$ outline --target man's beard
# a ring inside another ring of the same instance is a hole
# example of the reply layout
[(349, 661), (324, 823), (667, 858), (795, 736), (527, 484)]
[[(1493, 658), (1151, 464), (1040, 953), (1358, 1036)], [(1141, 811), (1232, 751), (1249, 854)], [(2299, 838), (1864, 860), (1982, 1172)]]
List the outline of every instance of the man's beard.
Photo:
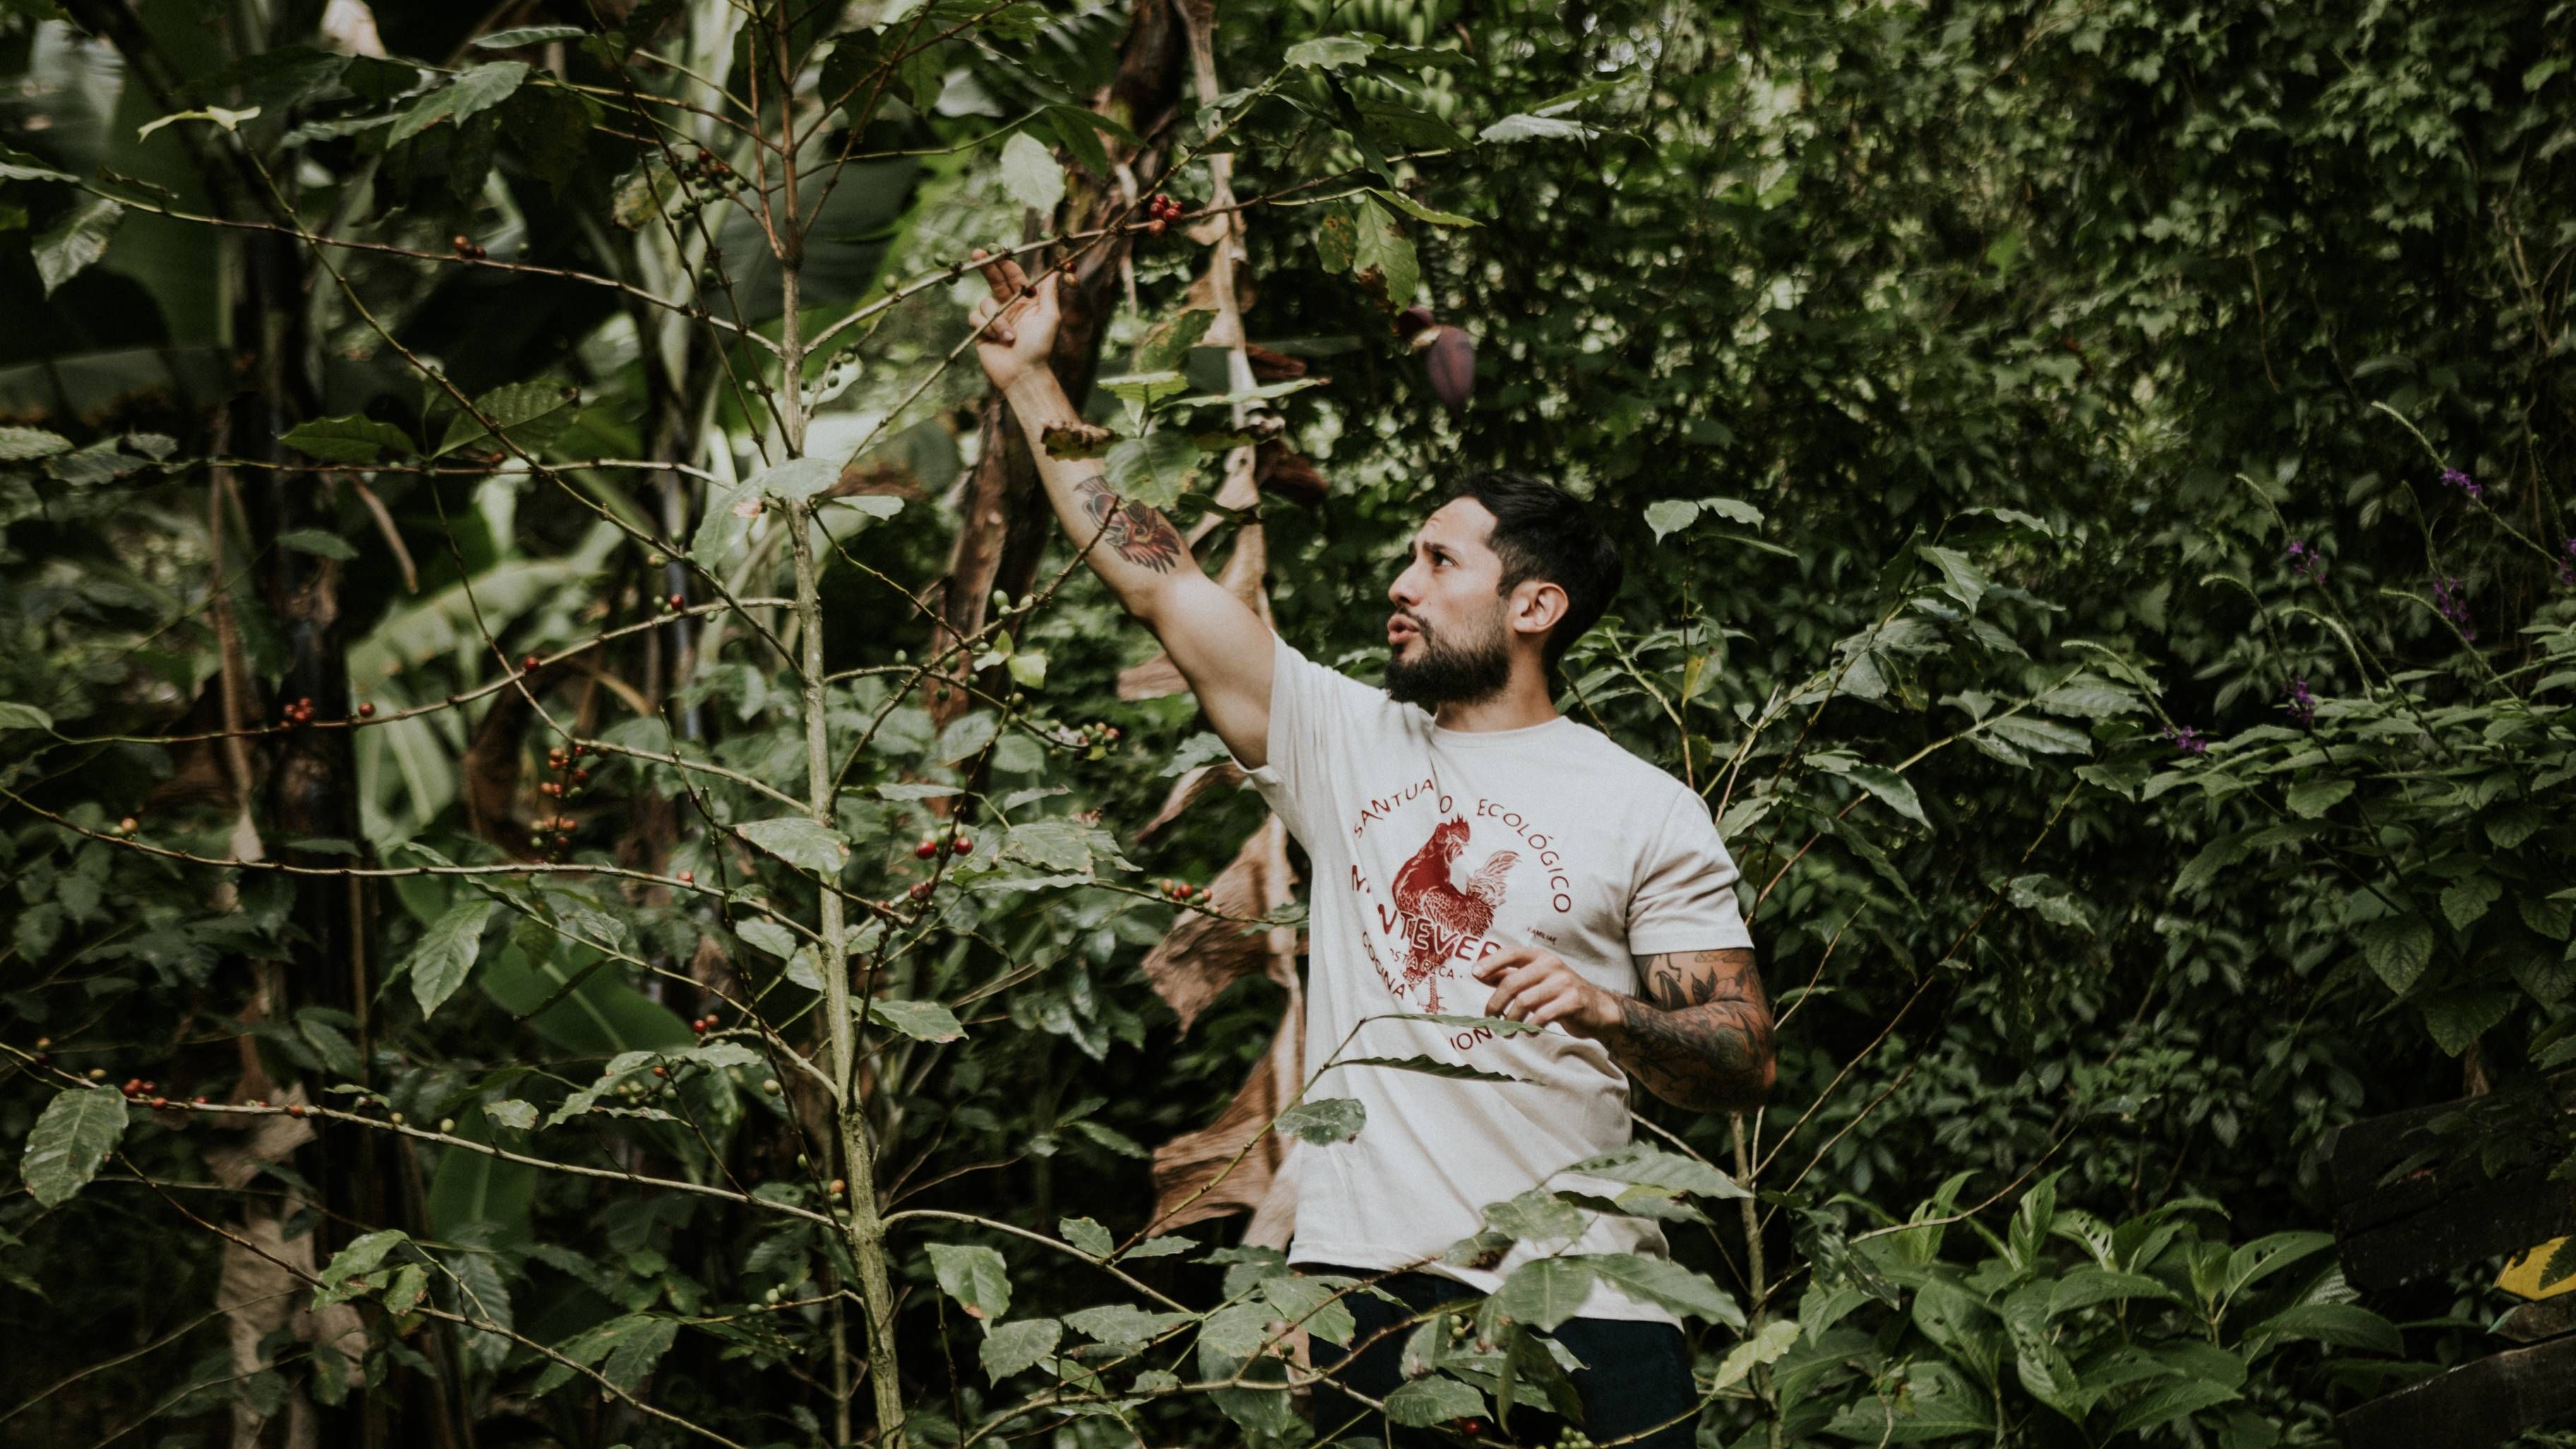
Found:
[(1444, 704), (1476, 704), (1499, 695), (1509, 682), (1511, 658), (1502, 631), (1498, 626), (1483, 634), (1481, 643), (1458, 647), (1448, 645), (1417, 618), (1406, 614), (1420, 632), (1421, 655), (1411, 662), (1392, 652), (1384, 672), (1384, 688), (1391, 699), (1435, 710)]

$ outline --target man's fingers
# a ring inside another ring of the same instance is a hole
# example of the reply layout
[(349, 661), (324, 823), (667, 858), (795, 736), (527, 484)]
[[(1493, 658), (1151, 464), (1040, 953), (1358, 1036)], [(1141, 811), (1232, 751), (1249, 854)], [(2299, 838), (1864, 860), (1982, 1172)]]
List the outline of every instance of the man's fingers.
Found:
[(1575, 997), (1569, 985), (1561, 978), (1550, 977), (1516, 993), (1506, 1013), (1510, 1018), (1542, 1025), (1554, 1015), (1562, 1015), (1571, 1010)]
[(1515, 997), (1531, 992), (1551, 978), (1546, 965), (1531, 965), (1514, 971), (1504, 977), (1489, 1001), (1485, 1014), (1491, 1016), (1508, 1016)]
[(1530, 959), (1537, 954), (1534, 948), (1524, 946), (1508, 948), (1478, 962), (1472, 972), (1476, 979), (1490, 983), (1502, 972)]
[(1025, 274), (1016, 261), (1005, 255), (996, 256), (979, 247), (971, 250), (970, 257), (979, 264), (979, 270), (992, 289), (995, 297), (1005, 302), (1016, 299), (1027, 286)]
[(1006, 302), (1016, 300), (1028, 289), (1028, 280), (1020, 264), (1008, 255), (992, 255), (977, 247), (971, 254), (979, 264), (979, 269), (997, 297)]

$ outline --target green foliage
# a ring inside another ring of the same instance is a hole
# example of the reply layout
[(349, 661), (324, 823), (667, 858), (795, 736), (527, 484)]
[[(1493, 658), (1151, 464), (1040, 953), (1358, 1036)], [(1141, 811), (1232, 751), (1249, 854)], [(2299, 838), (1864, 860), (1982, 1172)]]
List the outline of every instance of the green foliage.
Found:
[(2285, 1356), (2294, 1344), (2391, 1355), (2402, 1347), (2396, 1326), (2352, 1301), (2325, 1233), (2282, 1232), (2236, 1246), (2203, 1233), (2215, 1204), (2178, 1202), (2117, 1224), (2056, 1203), (2054, 1173), (2023, 1195), (2003, 1237), (1975, 1227), (1988, 1253), (1969, 1262), (1945, 1254), (1959, 1178), (1907, 1223), (1874, 1229), (1839, 1247), (1836, 1270), (1819, 1273), (1800, 1301), (1805, 1340), (1777, 1358), (1774, 1369), (1796, 1430), (1836, 1441), (1907, 1443), (1992, 1442), (1999, 1436), (2052, 1443), (2071, 1431), (2085, 1442), (2131, 1442), (2186, 1419), (2227, 1444), (2277, 1443), (2280, 1410), (2299, 1392)]
[[(1325, 501), (1262, 500), (1270, 603), (1287, 638), (1366, 677), (1386, 578), (1431, 489), (1464, 465), (1532, 467), (1590, 497), (1629, 561), (1611, 616), (1567, 658), (1561, 704), (1697, 789), (1725, 828), (1783, 1027), (1775, 1104), (1740, 1124), (1638, 1103), (1659, 1134), (1495, 1205), (1447, 1266), (1506, 1265), (1495, 1290), (1404, 1329), (1403, 1424), (1571, 1405), (1554, 1326), (1605, 1284), (1685, 1320), (1712, 1443), (2315, 1444), (2355, 1398), (2484, 1350), (2493, 1294), (2467, 1277), (2374, 1313), (2334, 1271), (2318, 1157), (2328, 1127), (2485, 1088), (2444, 1149), (2499, 1170), (2576, 1163), (2555, 1083), (2576, 1063), (2566, 337), (2572, 180), (2563, 6), (1938, 7), (1481, 9), (1375, 0), (1220, 11), (1216, 94), (1136, 98), (1122, 12), (939, 1), (892, 18), (647, 0), (617, 18), (483, 33), (435, 8), (377, 6), (381, 59), (299, 7), (218, 27), (162, 2), (93, 37), (42, 5), (0, 19), (0, 65), (25, 84), (0, 136), (0, 859), (9, 873), (0, 1122), (23, 1191), (0, 1199), (10, 1431), (34, 1442), (193, 1441), (298, 1412), (356, 1443), (358, 1408), (565, 1443), (680, 1442), (671, 1415), (745, 1443), (825, 1443), (887, 1384), (917, 1441), (1298, 1443), (1287, 1333), (1344, 1342), (1357, 1283), (1298, 1275), (1223, 1219), (1174, 1230), (1154, 1217), (1153, 1147), (1210, 1121), (1268, 1049), (1281, 995), (1250, 979), (1183, 1032), (1135, 968), (1184, 913), (1150, 879), (1214, 879), (1260, 813), (1239, 791), (1136, 839), (1209, 739), (1187, 701), (1122, 699), (1117, 679), (1152, 650), (1050, 534), (980, 518), (965, 249), (1083, 225), (1054, 253), (1108, 266), (1087, 451), (1131, 499), (1175, 510), (1212, 568), (1247, 515), (1207, 507), (1229, 451), (1258, 435), (1315, 462)], [(1235, 372), (1186, 226), (1101, 254), (1138, 186), (1204, 208), (1229, 154), (1250, 339), (1304, 374)], [(1452, 419), (1388, 327), (1414, 301), (1476, 339), (1478, 390)], [(275, 1321), (214, 1312), (242, 1231), (286, 1248)], [(1564, 1249), (1603, 1212), (1660, 1224), (1670, 1258)], [(1373, 1129), (1330, 1098), (1268, 1123), (1305, 1150)], [(1355, 1057), (1345, 1063), (1500, 1083), (1445, 1060)], [(1296, 932), (1297, 909), (1219, 929)]]

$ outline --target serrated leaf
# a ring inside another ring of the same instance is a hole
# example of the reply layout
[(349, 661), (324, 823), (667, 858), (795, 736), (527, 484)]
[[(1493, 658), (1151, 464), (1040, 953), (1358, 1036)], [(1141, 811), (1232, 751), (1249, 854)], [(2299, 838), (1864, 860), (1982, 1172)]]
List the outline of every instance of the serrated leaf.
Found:
[(47, 166), (34, 156), (0, 143), (0, 179), (39, 180), (74, 182), (80, 180), (76, 175)]
[(2492, 876), (2480, 874), (2463, 877), (2442, 890), (2440, 901), (2445, 916), (2455, 930), (2465, 932), (2485, 915), (2502, 893), (2502, 884)]
[(739, 825), (735, 829), (744, 839), (791, 864), (835, 877), (850, 853), (845, 837), (805, 817), (782, 817)]
[(485, 1104), (484, 1113), (487, 1120), (515, 1130), (526, 1131), (533, 1130), (537, 1121), (537, 1109), (531, 1104), (519, 1099), (505, 1099)]
[(840, 477), (840, 464), (828, 458), (808, 456), (780, 462), (755, 472), (742, 485), (747, 494), (771, 496), (787, 503), (807, 499), (834, 486)]
[(2433, 927), (2419, 915), (2403, 914), (2378, 918), (2363, 928), (2360, 938), (2366, 962), (2392, 992), (2402, 995), (2412, 987), (2430, 961), (2434, 943)]
[(1492, 1297), (1495, 1308), (1515, 1321), (1550, 1331), (1576, 1313), (1590, 1290), (1594, 1275), (1590, 1259), (1567, 1257), (1544, 1257), (1531, 1260), (1514, 1270)]
[(931, 1244), (928, 1249), (938, 1283), (971, 1316), (988, 1321), (997, 1321), (1007, 1314), (1011, 1298), (1011, 1285), (1004, 1261), (996, 1250), (978, 1245)]
[(2291, 787), (2286, 794), (2286, 806), (2294, 816), (2311, 819), (2319, 817), (2353, 793), (2355, 785), (2351, 779), (2325, 778), (2303, 781)]
[(138, 141), (149, 137), (153, 132), (179, 121), (199, 120), (212, 122), (228, 133), (235, 132), (241, 123), (259, 117), (262, 107), (254, 106), (243, 111), (211, 106), (166, 114), (140, 126), (137, 132)]
[(1004, 191), (1015, 200), (1050, 217), (1065, 194), (1065, 172), (1049, 148), (1025, 130), (1014, 133), (1004, 145), (999, 160), (1000, 176)]
[(1496, 1035), (1506, 1036), (1532, 1033), (1544, 1029), (1527, 1022), (1503, 1018), (1444, 1013), (1391, 1012), (1378, 1014), (1372, 1019), (1416, 1020), (1449, 1026), (1488, 1029)]
[(1281, 1113), (1274, 1124), (1277, 1131), (1294, 1135), (1314, 1144), (1323, 1145), (1353, 1138), (1365, 1127), (1366, 1115), (1363, 1105), (1354, 1098), (1329, 1098), (1299, 1103)]
[(1366, 1057), (1337, 1059), (1335, 1065), (1350, 1067), (1372, 1066), (1461, 1080), (1496, 1081), (1516, 1081), (1521, 1079), (1508, 1074), (1440, 1060), (1421, 1055), (1404, 1057)]
[(1129, 1304), (1111, 1304), (1086, 1309), (1065, 1315), (1064, 1322), (1086, 1336), (1104, 1343), (1135, 1343), (1149, 1341), (1190, 1318), (1188, 1314), (1151, 1312)]
[(1755, 1367), (1773, 1363), (1786, 1353), (1800, 1336), (1801, 1325), (1794, 1320), (1778, 1319), (1767, 1323), (1751, 1338), (1738, 1343), (1721, 1362), (1712, 1390), (1722, 1390), (1746, 1378)]
[(401, 114), (387, 130), (386, 146), (397, 145), (445, 119), (460, 122), (503, 101), (523, 83), (531, 68), (519, 61), (497, 61), (475, 66), (459, 74), (453, 82), (420, 98)]
[(1331, 273), (1347, 272), (1354, 268), (1356, 252), (1356, 227), (1349, 215), (1336, 211), (1327, 213), (1319, 219), (1314, 236), (1319, 261), (1324, 270)]
[(1993, 582), (1962, 553), (1950, 548), (1926, 543), (1917, 545), (1917, 555), (1933, 565), (1939, 576), (1941, 590), (1964, 608), (1974, 611)]
[(1456, 1379), (1436, 1374), (1400, 1384), (1384, 1400), (1386, 1417), (1395, 1423), (1417, 1427), (1425, 1427), (1486, 1413), (1486, 1398), (1475, 1388)]
[(560, 40), (580, 39), (588, 33), (580, 27), (569, 25), (539, 25), (512, 28), (479, 37), (472, 41), (475, 48), (487, 50), (500, 50)]
[[(1470, 217), (1433, 208), (1401, 192), (1382, 188), (1369, 188), (1369, 194), (1419, 220), (1438, 225), (1474, 227), (1481, 224)], [(1433, 125), (1446, 129), (1444, 124), (1431, 117)], [(1454, 138), (1444, 138), (1443, 144)], [(1365, 107), (1364, 114), (1370, 114)], [(1387, 114), (1381, 110), (1378, 115)]]
[(1414, 245), (1390, 212), (1370, 197), (1361, 197), (1355, 214), (1354, 265), (1361, 276), (1374, 272), (1382, 278), (1387, 303), (1399, 309), (1410, 305), (1419, 289), (1419, 264)]
[(414, 449), (410, 437), (399, 427), (359, 415), (310, 420), (281, 435), (280, 442), (322, 462), (373, 463), (387, 453), (407, 454)]
[(464, 982), (477, 957), (483, 933), (494, 905), (489, 899), (478, 897), (457, 900), (430, 925), (396, 972), (409, 972), (413, 994), (426, 1020)]
[(1116, 443), (1106, 455), (1107, 478), (1112, 490), (1132, 504), (1155, 509), (1170, 508), (1195, 476), (1202, 456), (1197, 444), (1187, 433), (1166, 429)]
[(1343, 1295), (1357, 1280), (1331, 1275), (1278, 1274), (1262, 1281), (1261, 1293), (1292, 1327), (1302, 1328), (1313, 1337), (1329, 1343), (1348, 1345), (1356, 1323)]
[(963, 1027), (948, 1007), (934, 1000), (898, 1000), (874, 999), (865, 1005), (870, 1019), (912, 1039), (929, 1042), (952, 1042), (964, 1035)]
[(1746, 1198), (1752, 1195), (1722, 1170), (1695, 1158), (1665, 1150), (1648, 1143), (1632, 1143), (1627, 1146), (1569, 1166), (1562, 1171), (1722, 1200)]
[(1883, 766), (1861, 764), (1852, 766), (1844, 772), (1845, 776), (1903, 816), (1928, 828), (1929, 824), (1913, 786), (1900, 774)]
[(1290, 66), (1319, 68), (1337, 71), (1365, 64), (1375, 47), (1373, 40), (1353, 35), (1334, 35), (1303, 41), (1291, 46), (1284, 52), (1283, 59)]
[(349, 1242), (317, 1274), (312, 1306), (317, 1309), (358, 1297), (370, 1289), (366, 1279), (380, 1270), (389, 1255), (412, 1243), (408, 1235), (397, 1228), (369, 1232)]
[(1636, 1297), (1674, 1311), (1739, 1329), (1745, 1325), (1745, 1316), (1734, 1298), (1712, 1280), (1667, 1259), (1634, 1254), (1607, 1254), (1591, 1257), (1597, 1277)]
[(1672, 533), (1688, 527), (1700, 515), (1700, 505), (1695, 501), (1666, 499), (1649, 504), (1644, 511), (1644, 517), (1657, 542)]
[(282, 531), (274, 540), (280, 547), (321, 557), (344, 561), (356, 558), (359, 554), (356, 548), (338, 535), (316, 529)]
[(1184, 311), (1147, 334), (1140, 348), (1138, 366), (1141, 373), (1179, 373), (1217, 315), (1214, 311), (1203, 308)]
[(65, 438), (46, 430), (26, 427), (0, 426), (0, 461), (15, 461), (39, 459), (70, 451), (73, 445)]
[(2403, 1354), (2403, 1338), (2397, 1328), (2385, 1318), (2354, 1303), (2321, 1302), (2297, 1304), (2262, 1322), (2246, 1334), (2247, 1342), (2270, 1344), (2303, 1339), (2395, 1357)]
[(122, 1138), (128, 1122), (127, 1103), (122, 1093), (106, 1087), (78, 1087), (63, 1092), (50, 1101), (29, 1133), (22, 1159), (21, 1176), (38, 1203), (50, 1209), (69, 1199), (93, 1178), (101, 1164)]
[(1106, 1258), (1115, 1251), (1115, 1239), (1106, 1228), (1090, 1217), (1059, 1219), (1059, 1232), (1068, 1243), (1094, 1258)]
[(1053, 872), (1087, 873), (1092, 869), (1091, 830), (1077, 822), (1052, 818), (1011, 826), (1000, 852), (1010, 858)]
[[(675, 1340), (679, 1325), (677, 1320), (628, 1313), (587, 1331), (562, 1350), (569, 1357), (586, 1364), (595, 1364), (601, 1376), (620, 1390), (632, 1391), (655, 1367)], [(537, 1382), (536, 1391), (542, 1393), (548, 1390), (547, 1376), (560, 1369), (569, 1380), (571, 1371), (556, 1363)]]
[(1539, 139), (1579, 139), (1594, 134), (1598, 129), (1587, 123), (1563, 117), (1543, 116), (1523, 113), (1506, 116), (1484, 128), (1477, 136), (1479, 142), (1502, 144)]
[(1053, 1353), (1061, 1339), (1064, 1325), (1057, 1319), (1041, 1318), (1001, 1324), (992, 1329), (979, 1347), (979, 1359), (991, 1382), (997, 1384), (1003, 1379), (1032, 1367)]
[(502, 437), (530, 454), (538, 453), (569, 425), (580, 396), (576, 388), (542, 382), (505, 383), (475, 398), (471, 412), (461, 412), (448, 423), (434, 457), (495, 436), (482, 420), (487, 418)]
[(2216, 1382), (2188, 1379), (2154, 1389), (2123, 1406), (2110, 1423), (2108, 1434), (2116, 1435), (2149, 1429), (2208, 1407), (2235, 1400), (2241, 1396), (2236, 1390)]
[(125, 212), (124, 206), (104, 198), (95, 198), (73, 208), (58, 224), (31, 242), (31, 251), (45, 296), (49, 298), (58, 287), (99, 259), (106, 251), (111, 236)]
[(666, 203), (682, 191), (681, 183), (665, 160), (657, 153), (648, 154), (619, 178), (612, 189), (610, 217), (614, 224), (629, 231), (639, 230), (661, 213)]
[(2036, 753), (2049, 754), (2089, 754), (2091, 747), (2089, 738), (2081, 732), (2064, 725), (2023, 715), (1998, 716), (1986, 725), (1982, 732), (1992, 735), (2013, 746)]
[(1508, 1200), (1486, 1205), (1483, 1221), (1488, 1229), (1512, 1239), (1523, 1241), (1547, 1241), (1571, 1238), (1583, 1231), (1584, 1214), (1544, 1187), (1530, 1189)]
[(737, 936), (748, 944), (768, 955), (784, 960), (793, 956), (797, 948), (797, 938), (787, 927), (774, 921), (752, 920), (737, 924), (734, 929)]
[(2058, 715), (2096, 719), (2146, 710), (2146, 704), (2136, 693), (2126, 687), (2088, 672), (2078, 672), (2053, 686), (2035, 700), (2036, 706)]
[(2512, 1011), (2519, 998), (2511, 991), (2476, 988), (2447, 992), (2421, 1005), (2425, 1023), (2437, 1046), (2447, 1055), (2457, 1056)]

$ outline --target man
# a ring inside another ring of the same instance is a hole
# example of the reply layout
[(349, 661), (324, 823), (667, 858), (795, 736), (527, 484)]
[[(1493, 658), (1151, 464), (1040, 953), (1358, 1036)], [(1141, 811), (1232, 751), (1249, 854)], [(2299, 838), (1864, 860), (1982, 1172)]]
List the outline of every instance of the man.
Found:
[[(1375, 1066), (1325, 1067), (1309, 1096), (1357, 1098), (1367, 1117), (1355, 1139), (1296, 1152), (1297, 1227), (1288, 1257), (1304, 1271), (1370, 1278), (1411, 1306), (1406, 1313), (1364, 1291), (1347, 1295), (1362, 1350), (1333, 1373), (1377, 1400), (1398, 1385), (1404, 1322), (1441, 1300), (1495, 1289), (1516, 1266), (1544, 1253), (1665, 1253), (1651, 1220), (1594, 1213), (1576, 1239), (1521, 1243), (1483, 1269), (1439, 1262), (1443, 1250), (1478, 1231), (1483, 1208), (1541, 1184), (1614, 1195), (1620, 1184), (1570, 1178), (1562, 1169), (1630, 1142), (1629, 1081), (1683, 1107), (1712, 1111), (1757, 1104), (1772, 1083), (1771, 1018), (1733, 889), (1738, 874), (1697, 794), (1554, 708), (1548, 674), (1616, 593), (1622, 564), (1577, 501), (1536, 478), (1493, 472), (1465, 480), (1424, 522), (1393, 586), (1383, 693), (1309, 661), (1197, 568), (1170, 522), (1111, 493), (1098, 463), (1048, 458), (1042, 432), (1079, 419), (1047, 365), (1058, 316), (1052, 271), (1032, 291), (1016, 263), (984, 261), (993, 294), (974, 308), (980, 362), (1012, 403), (1056, 513), (1120, 603), (1156, 633), (1226, 746), (1308, 850), (1313, 864), (1306, 1067), (1311, 1076), (1329, 1059), (1430, 1057), (1517, 1079), (1460, 1079)], [(1631, 1442), (1648, 1449), (1692, 1443), (1695, 1395), (1678, 1318), (1601, 1280), (1553, 1336), (1587, 1366), (1573, 1376), (1594, 1441), (1656, 1430)], [(1388, 1437), (1383, 1420), (1325, 1383), (1315, 1393), (1317, 1435)], [(1541, 1029), (1508, 1033), (1407, 1018), (1428, 1013), (1509, 1018)]]

